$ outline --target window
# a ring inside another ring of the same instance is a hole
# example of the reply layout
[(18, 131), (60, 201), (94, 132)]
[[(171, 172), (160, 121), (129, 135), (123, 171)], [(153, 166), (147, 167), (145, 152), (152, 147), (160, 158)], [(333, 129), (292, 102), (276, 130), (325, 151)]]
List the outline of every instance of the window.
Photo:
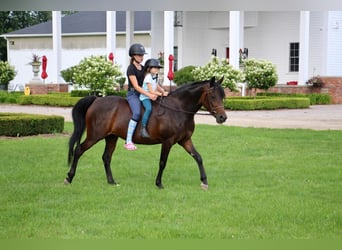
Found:
[(174, 71), (177, 71), (178, 69), (178, 46), (174, 46)]
[(290, 43), (289, 54), (289, 72), (298, 72), (299, 70), (299, 43), (297, 42), (293, 42), (295, 43)]

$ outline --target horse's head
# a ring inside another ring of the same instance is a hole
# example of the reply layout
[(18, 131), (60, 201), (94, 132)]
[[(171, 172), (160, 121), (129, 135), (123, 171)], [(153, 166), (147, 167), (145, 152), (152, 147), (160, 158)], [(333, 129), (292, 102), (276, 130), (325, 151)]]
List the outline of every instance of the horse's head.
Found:
[(215, 78), (214, 76), (210, 81), (209, 87), (206, 92), (202, 103), (205, 108), (216, 118), (216, 122), (221, 124), (222, 123), (226, 121), (227, 117), (224, 107), (223, 101), (225, 97), (224, 89), (221, 85), (222, 81), (223, 81), (223, 77), (218, 81), (216, 83)]

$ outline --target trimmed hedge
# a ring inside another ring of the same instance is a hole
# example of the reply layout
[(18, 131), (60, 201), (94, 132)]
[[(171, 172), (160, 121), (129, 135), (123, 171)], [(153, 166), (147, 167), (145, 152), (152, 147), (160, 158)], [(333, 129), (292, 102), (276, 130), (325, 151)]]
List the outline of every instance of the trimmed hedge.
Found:
[(20, 96), (24, 95), (24, 93), (22, 92), (14, 92), (0, 91), (0, 103), (11, 103), (16, 104), (19, 97)]
[(51, 116), (43, 115), (28, 114), (18, 113), (0, 113), (0, 136), (13, 136), (13, 137), (34, 135), (41, 134), (62, 133), (64, 129), (64, 117), (55, 115)]
[(41, 105), (55, 106), (66, 107), (70, 107), (74, 106), (79, 99), (81, 99), (81, 97), (60, 96), (56, 95), (31, 95), (27, 96), (23, 95), (18, 98), (18, 104), (23, 105), (32, 105), (30, 104)]
[(283, 93), (267, 92), (264, 93), (258, 93), (257, 96), (277, 97), (305, 97), (310, 99), (310, 105), (327, 104), (331, 104), (332, 100), (331, 96), (328, 94), (320, 94), (316, 93), (310, 94), (289, 94)]
[(303, 108), (307, 108), (310, 106), (310, 102), (309, 98), (274, 98), (256, 97), (258, 98), (250, 97), (231, 97), (224, 100), (224, 105), (225, 109), (238, 110), (271, 110), (285, 108), (290, 109)]

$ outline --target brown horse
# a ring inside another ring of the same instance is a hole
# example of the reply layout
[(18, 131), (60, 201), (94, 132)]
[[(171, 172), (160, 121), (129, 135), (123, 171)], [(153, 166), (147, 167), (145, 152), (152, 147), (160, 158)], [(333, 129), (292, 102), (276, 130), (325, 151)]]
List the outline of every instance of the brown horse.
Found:
[[(223, 123), (227, 118), (223, 104), (223, 100), (225, 96), (224, 91), (221, 85), (223, 78), (216, 83), (214, 77), (210, 80), (186, 84), (178, 88), (166, 97), (164, 97), (153, 103), (153, 110), (147, 128), (151, 138), (142, 138), (139, 132), (141, 128), (139, 124), (133, 137), (133, 141), (138, 144), (162, 144), (159, 165), (159, 170), (156, 179), (156, 186), (163, 189), (162, 180), (162, 175), (165, 168), (171, 147), (176, 143), (182, 146), (196, 161), (198, 165), (200, 173), (201, 185), (204, 189), (208, 188), (207, 178), (201, 156), (196, 150), (191, 139), (195, 127), (194, 118), (196, 112), (200, 109), (202, 105), (215, 117), (217, 123)], [(128, 103), (125, 98), (114, 96), (101, 97), (90, 96), (82, 98), (72, 109), (72, 114), (74, 126), (74, 130), (69, 142), (69, 148), (68, 161), (71, 166), (66, 178), (64, 182), (67, 184), (71, 183), (75, 174), (78, 161), (82, 154), (100, 140), (105, 139), (106, 144), (102, 158), (108, 183), (111, 184), (116, 184), (112, 174), (110, 165), (112, 156), (114, 151), (119, 137), (125, 139), (126, 136), (128, 123), (131, 117), (131, 112)], [(80, 144), (80, 141), (86, 127), (87, 133), (86, 139)]]

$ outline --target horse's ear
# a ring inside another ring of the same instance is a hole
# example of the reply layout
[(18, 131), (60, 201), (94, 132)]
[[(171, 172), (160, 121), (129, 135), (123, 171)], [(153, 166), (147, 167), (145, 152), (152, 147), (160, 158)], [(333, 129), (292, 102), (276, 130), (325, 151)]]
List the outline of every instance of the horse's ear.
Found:
[(220, 84), (223, 82), (224, 78), (223, 76), (217, 83)]
[(215, 83), (215, 76), (213, 76), (210, 80), (210, 87), (213, 87)]

